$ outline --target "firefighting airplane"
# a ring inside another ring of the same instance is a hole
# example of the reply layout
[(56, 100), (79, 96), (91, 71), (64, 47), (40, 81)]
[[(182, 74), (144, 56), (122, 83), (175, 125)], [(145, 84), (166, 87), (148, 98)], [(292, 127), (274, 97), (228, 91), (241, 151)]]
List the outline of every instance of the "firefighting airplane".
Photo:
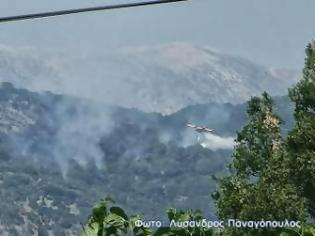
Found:
[(0, 17), (0, 23), (12, 22), (17, 21), (34, 19), (41, 18), (55, 17), (56, 16), (66, 15), (79, 13), (97, 11), (101, 11), (114, 9), (131, 8), (144, 6), (155, 5), (163, 4), (181, 2), (188, 1), (190, 0), (150, 0), (152, 1), (148, 1), (136, 2), (128, 3), (112, 5), (100, 6), (85, 8), (70, 9), (66, 10), (54, 11), (39, 13), (28, 14), (22, 15), (10, 16), (4, 17)]
[(189, 123), (188, 122), (187, 127), (189, 127), (195, 129), (196, 132), (201, 133), (211, 133), (215, 131), (212, 129), (207, 128), (209, 127), (203, 126), (199, 126)]

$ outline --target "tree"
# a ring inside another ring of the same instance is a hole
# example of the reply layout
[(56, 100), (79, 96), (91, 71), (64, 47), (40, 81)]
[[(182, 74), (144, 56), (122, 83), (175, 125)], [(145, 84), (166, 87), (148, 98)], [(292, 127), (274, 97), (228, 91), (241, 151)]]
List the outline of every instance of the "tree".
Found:
[(273, 102), (271, 97), (267, 93), (263, 93), (262, 98), (257, 97), (253, 97), (248, 104), (247, 112), (248, 116), (248, 124), (238, 133), (236, 141), (237, 145), (233, 154), (234, 160), (233, 164), (237, 175), (246, 179), (260, 176), (274, 153), (280, 148), (282, 140), (280, 133), (280, 119), (273, 111)]
[(295, 110), (294, 115), (296, 123), (294, 128), (289, 133), (286, 143), (286, 148), (288, 152), (288, 162), (289, 162), (290, 178), (297, 188), (299, 189), (301, 197), (306, 198), (308, 211), (313, 218), (315, 217), (315, 140), (315, 43), (313, 40), (306, 48), (306, 57), (302, 80), (289, 92), (290, 99), (295, 103)]
[[(287, 162), (287, 157), (280, 131), (281, 120), (273, 111), (273, 102), (271, 98), (267, 93), (263, 93), (262, 97), (254, 97), (249, 101), (247, 110), (248, 118), (248, 122), (238, 134), (236, 140), (236, 144), (232, 158), (233, 160), (229, 167), (231, 174), (229, 176), (219, 179), (219, 186), (213, 197), (217, 205), (219, 218), (224, 219), (259, 220), (263, 219), (268, 220), (283, 220), (288, 218), (294, 220), (300, 220), (305, 218), (305, 203), (304, 199), (300, 197), (297, 187), (289, 180), (289, 174)], [(254, 230), (255, 235), (266, 235), (266, 230)], [(242, 235), (244, 231), (231, 229), (233, 235)]]

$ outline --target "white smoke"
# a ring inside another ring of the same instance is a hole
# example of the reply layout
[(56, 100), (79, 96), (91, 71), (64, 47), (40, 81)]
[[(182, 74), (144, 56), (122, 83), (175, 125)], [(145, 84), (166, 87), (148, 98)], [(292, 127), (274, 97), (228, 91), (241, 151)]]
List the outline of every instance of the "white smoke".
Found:
[(191, 146), (198, 144), (205, 148), (215, 151), (218, 150), (228, 150), (233, 149), (233, 148), (235, 144), (234, 137), (225, 137), (210, 133), (198, 133), (189, 129), (185, 129), (182, 133), (182, 141), (180, 142), (180, 146), (185, 148)]
[(86, 102), (81, 102), (75, 107), (76, 111), (74, 116), (69, 110), (73, 109), (73, 105), (66, 102), (64, 102), (57, 107), (59, 128), (56, 134), (56, 142), (53, 147), (52, 151), (56, 159), (63, 168), (64, 175), (67, 170), (67, 161), (73, 159), (77, 161), (81, 165), (86, 165), (87, 162), (94, 161), (98, 167), (101, 167), (101, 163), (103, 154), (99, 144), (101, 137), (108, 134), (112, 131), (114, 124), (112, 117), (111, 112), (103, 108), (98, 104)]
[(200, 145), (205, 148), (212, 149), (210, 150), (228, 149), (233, 149), (235, 142), (233, 137), (223, 137), (213, 134), (204, 134), (202, 138), (200, 140)]

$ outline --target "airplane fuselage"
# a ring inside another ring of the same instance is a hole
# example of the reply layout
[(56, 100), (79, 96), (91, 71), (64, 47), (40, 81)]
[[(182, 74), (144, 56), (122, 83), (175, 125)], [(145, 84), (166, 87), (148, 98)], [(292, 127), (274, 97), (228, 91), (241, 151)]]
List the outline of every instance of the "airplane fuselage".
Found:
[(210, 133), (214, 131), (214, 130), (207, 128), (209, 127), (198, 126), (188, 123), (187, 126), (194, 129), (196, 132), (201, 133)]

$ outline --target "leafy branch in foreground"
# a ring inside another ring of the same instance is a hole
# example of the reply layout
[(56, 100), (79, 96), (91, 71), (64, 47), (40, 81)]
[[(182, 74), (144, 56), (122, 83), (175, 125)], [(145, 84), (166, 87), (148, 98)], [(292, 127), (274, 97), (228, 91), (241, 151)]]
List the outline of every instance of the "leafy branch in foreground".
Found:
[(87, 226), (84, 227), (82, 236), (93, 236), (116, 235), (127, 235), (129, 231), (135, 236), (144, 236), (151, 235), (151, 230), (147, 228), (143, 227), (137, 227), (135, 223), (138, 220), (140, 220), (140, 217), (136, 215), (132, 216), (129, 218), (126, 214), (123, 209), (117, 206), (110, 206), (115, 203), (111, 198), (107, 197), (107, 198), (101, 200), (99, 204), (98, 204), (92, 209), (92, 213), (89, 218)]
[[(171, 208), (167, 212), (169, 223), (167, 226), (163, 225), (161, 227), (145, 226), (137, 226), (136, 222), (141, 221), (141, 217), (137, 215), (128, 217), (122, 208), (115, 206), (109, 206), (115, 203), (109, 198), (107, 198), (102, 200), (93, 208), (91, 216), (89, 218), (87, 225), (83, 227), (83, 232), (80, 236), (123, 236), (127, 235), (138, 236), (225, 236), (229, 235), (254, 236), (264, 235), (265, 236), (315, 236), (315, 228), (308, 225), (302, 225), (301, 229), (293, 228), (289, 228), (279, 229), (278, 231), (266, 230), (263, 235), (259, 232), (251, 231), (247, 232), (240, 230), (235, 235), (235, 230), (232, 228), (221, 229), (217, 228), (211, 229), (201, 223), (204, 219), (204, 218), (199, 211), (190, 210), (188, 211), (181, 211)], [(185, 222), (197, 222), (200, 224), (193, 226), (185, 225)]]
[(194, 222), (201, 222), (204, 218), (199, 211), (178, 211), (175, 209), (169, 209), (167, 212), (169, 224), (166, 226), (157, 227), (155, 231), (150, 226), (138, 226), (137, 222), (142, 221), (141, 216), (135, 215), (128, 217), (122, 208), (115, 206), (111, 206), (115, 202), (109, 198), (102, 199), (92, 210), (92, 213), (86, 226), (83, 226), (83, 234), (80, 236), (107, 236), (111, 235), (116, 236), (130, 235), (137, 236), (173, 236), (177, 235), (186, 236), (210, 236), (214, 235), (212, 230), (201, 226), (182, 226), (182, 223), (187, 221)]

